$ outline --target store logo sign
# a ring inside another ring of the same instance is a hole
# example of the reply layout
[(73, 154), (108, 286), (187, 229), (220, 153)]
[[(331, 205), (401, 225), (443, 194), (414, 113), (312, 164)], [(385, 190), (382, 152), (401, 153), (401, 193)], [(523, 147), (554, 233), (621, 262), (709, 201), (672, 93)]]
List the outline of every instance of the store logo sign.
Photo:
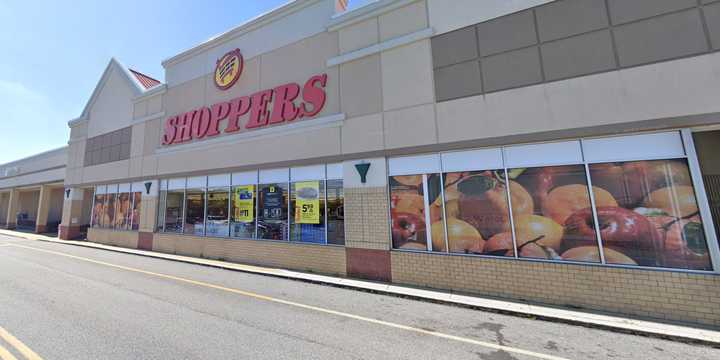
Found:
[(243, 68), (243, 56), (238, 48), (227, 53), (217, 60), (214, 75), (215, 84), (219, 90), (227, 90), (235, 84), (241, 75)]
[[(241, 97), (192, 110), (166, 119), (162, 141), (163, 145), (177, 144), (219, 135), (221, 131), (221, 124), (225, 121), (224, 133), (235, 133), (245, 129), (255, 129), (292, 121), (306, 117), (313, 117), (323, 110), (326, 100), (326, 94), (325, 89), (328, 78), (327, 73), (313, 76), (302, 85), (295, 83), (289, 83)], [(240, 123), (242, 119), (246, 119), (244, 124)]]

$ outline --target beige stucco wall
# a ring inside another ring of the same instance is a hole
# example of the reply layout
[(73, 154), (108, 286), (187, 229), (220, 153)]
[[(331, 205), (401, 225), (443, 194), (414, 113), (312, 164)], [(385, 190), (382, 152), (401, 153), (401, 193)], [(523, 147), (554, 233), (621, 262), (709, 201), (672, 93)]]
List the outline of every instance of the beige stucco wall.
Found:
[(131, 86), (123, 77), (122, 70), (116, 67), (110, 67), (110, 72), (104, 84), (99, 90), (97, 97), (89, 110), (89, 118), (87, 136), (92, 137), (103, 134), (129, 126), (133, 117), (133, 105), (132, 100), (135, 95)]

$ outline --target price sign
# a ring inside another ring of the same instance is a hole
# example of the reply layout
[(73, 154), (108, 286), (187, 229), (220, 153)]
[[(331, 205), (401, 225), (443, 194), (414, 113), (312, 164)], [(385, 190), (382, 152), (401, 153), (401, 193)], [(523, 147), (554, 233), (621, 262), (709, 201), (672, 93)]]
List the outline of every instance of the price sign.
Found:
[(236, 186), (234, 189), (234, 215), (235, 221), (248, 223), (254, 221), (254, 185), (248, 185), (244, 186)]
[(295, 183), (295, 193), (296, 197), (295, 206), (295, 219), (298, 224), (320, 224), (319, 181), (309, 181), (307, 182), (299, 182)]

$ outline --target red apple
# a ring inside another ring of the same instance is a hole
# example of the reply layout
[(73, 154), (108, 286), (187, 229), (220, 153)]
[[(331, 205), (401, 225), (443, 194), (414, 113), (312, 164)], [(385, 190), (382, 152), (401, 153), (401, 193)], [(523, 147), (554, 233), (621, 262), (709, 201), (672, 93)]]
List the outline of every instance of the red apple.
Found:
[(417, 234), (425, 231), (426, 224), (418, 215), (411, 213), (392, 213), (392, 235), (393, 245), (395, 248), (399, 248), (405, 243), (412, 240), (417, 240)]
[[(488, 174), (471, 176), (463, 179), (457, 186), (460, 195), (458, 204), (459, 212), (459, 218), (475, 227), (483, 237), (488, 238), (498, 233), (509, 231), (510, 227), (509, 210), (507, 196), (507, 188), (504, 180)], [(529, 215), (533, 209), (532, 199), (525, 189), (515, 182), (511, 180), (510, 185), (514, 215)]]
[[(600, 233), (604, 246), (616, 249), (629, 256), (642, 265), (654, 265), (654, 254), (656, 233), (652, 225), (646, 217), (633, 211), (618, 207), (598, 207), (597, 211)], [(565, 236), (563, 240), (564, 249), (568, 249), (580, 246), (597, 246), (595, 230), (593, 226), (593, 218), (591, 209), (587, 208), (576, 212), (568, 218), (565, 224)]]

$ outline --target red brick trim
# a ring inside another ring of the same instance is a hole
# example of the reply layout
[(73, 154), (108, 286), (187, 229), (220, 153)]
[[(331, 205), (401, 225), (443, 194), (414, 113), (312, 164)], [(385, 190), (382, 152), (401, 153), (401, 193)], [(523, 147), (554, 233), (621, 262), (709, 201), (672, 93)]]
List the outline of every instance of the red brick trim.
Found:
[(40, 225), (36, 225), (35, 232), (36, 233), (40, 234), (48, 232), (47, 231), (47, 225), (42, 225), (38, 224)]
[(71, 240), (79, 238), (82, 234), (81, 227), (82, 226), (74, 225), (69, 226), (61, 225), (59, 227), (59, 238), (63, 240)]
[(347, 275), (350, 277), (387, 282), (391, 282), (392, 278), (391, 273), (391, 260), (390, 251), (384, 250), (363, 249), (355, 248), (346, 248), (346, 253)]
[(139, 232), (138, 239), (138, 243), (137, 248), (143, 250), (150, 250), (150, 252), (153, 248), (153, 240), (154, 234), (151, 232)]

